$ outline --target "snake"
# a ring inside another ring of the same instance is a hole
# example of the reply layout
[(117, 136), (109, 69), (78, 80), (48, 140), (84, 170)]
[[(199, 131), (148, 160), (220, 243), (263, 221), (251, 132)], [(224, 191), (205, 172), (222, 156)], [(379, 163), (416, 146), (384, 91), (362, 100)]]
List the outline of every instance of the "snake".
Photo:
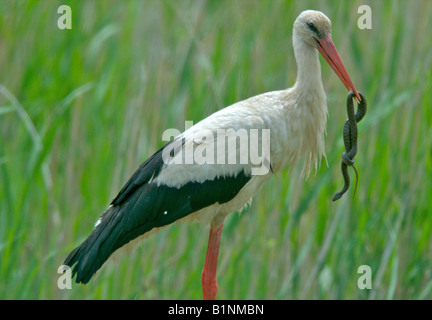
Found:
[(361, 99), (358, 105), (356, 114), (354, 111), (353, 99), (356, 95), (352, 90), (348, 93), (346, 105), (348, 118), (344, 124), (343, 133), (343, 138), (345, 150), (342, 154), (341, 169), (344, 180), (344, 185), (342, 190), (335, 194), (332, 200), (335, 201), (341, 198), (345, 192), (349, 189), (350, 183), (350, 177), (348, 171), (348, 167), (350, 166), (354, 169), (356, 176), (356, 184), (354, 192), (356, 192), (358, 180), (358, 172), (354, 165), (357, 152), (357, 148), (358, 132), (357, 123), (361, 121), (365, 115), (367, 110), (367, 104), (366, 99), (362, 93), (358, 92)]

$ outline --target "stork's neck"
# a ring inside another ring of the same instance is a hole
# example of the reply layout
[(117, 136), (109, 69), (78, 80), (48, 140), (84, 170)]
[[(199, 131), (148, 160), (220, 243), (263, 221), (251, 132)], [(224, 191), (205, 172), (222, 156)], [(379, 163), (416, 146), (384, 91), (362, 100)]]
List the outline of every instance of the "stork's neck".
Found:
[[(304, 173), (307, 175), (314, 166), (316, 167), (323, 154), (325, 158), (324, 136), (326, 124), (327, 112), (326, 96), (324, 90), (321, 78), (321, 68), (317, 49), (298, 38), (294, 32), (293, 42), (298, 71), (296, 82), (290, 91), (294, 100), (290, 105), (293, 108), (297, 108), (296, 112), (288, 113), (287, 124), (288, 127), (293, 125), (293, 123), (300, 124), (301, 129), (297, 133), (293, 141), (293, 135), (281, 142), (285, 147), (288, 154), (291, 150), (294, 159), (298, 159), (305, 155)], [(284, 142), (290, 140), (290, 144)], [(292, 131), (287, 130), (288, 134)], [(295, 140), (296, 144), (291, 143)]]
[(321, 67), (318, 55), (318, 51), (310, 45), (305, 42), (294, 35), (293, 39), (293, 43), (295, 56), (297, 63), (297, 77), (296, 82), (294, 86), (296, 91), (302, 95), (305, 94), (307, 95), (319, 93), (320, 94), (324, 93), (321, 77)]

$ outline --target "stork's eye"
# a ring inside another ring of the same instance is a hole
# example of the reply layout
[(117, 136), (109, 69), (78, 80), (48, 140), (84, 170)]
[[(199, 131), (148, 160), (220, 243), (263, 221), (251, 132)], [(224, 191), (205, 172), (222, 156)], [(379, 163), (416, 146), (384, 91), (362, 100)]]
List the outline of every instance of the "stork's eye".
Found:
[(307, 23), (307, 25), (309, 28), (311, 30), (318, 35), (319, 34), (318, 30), (312, 22), (308, 22), (310, 23)]

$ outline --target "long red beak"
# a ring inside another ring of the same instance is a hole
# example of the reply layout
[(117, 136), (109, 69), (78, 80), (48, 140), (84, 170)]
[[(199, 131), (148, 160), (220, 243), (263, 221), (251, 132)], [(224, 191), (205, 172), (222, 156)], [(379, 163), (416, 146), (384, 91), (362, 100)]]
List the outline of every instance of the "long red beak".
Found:
[(344, 84), (346, 88), (350, 91), (352, 90), (355, 94), (357, 101), (360, 103), (361, 99), (343, 64), (341, 59), (336, 49), (330, 34), (321, 39), (316, 39), (318, 46), (318, 50)]

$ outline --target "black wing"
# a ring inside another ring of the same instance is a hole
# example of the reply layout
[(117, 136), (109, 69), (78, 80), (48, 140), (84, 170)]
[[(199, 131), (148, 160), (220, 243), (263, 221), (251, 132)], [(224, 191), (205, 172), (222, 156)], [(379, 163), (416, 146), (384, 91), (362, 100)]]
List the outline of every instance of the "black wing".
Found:
[(202, 182), (189, 182), (178, 188), (149, 182), (152, 178), (156, 178), (165, 165), (162, 159), (162, 150), (170, 144), (167, 144), (139, 167), (112, 202), (112, 206), (102, 215), (101, 221), (85, 241), (78, 247), (72, 251), (63, 264), (73, 267), (73, 275), (77, 274), (76, 283), (87, 283), (114, 251), (141, 235), (157, 227), (162, 227), (201, 209), (216, 203), (226, 203), (235, 197), (251, 177), (242, 171), (235, 176), (217, 177), (215, 179)]

